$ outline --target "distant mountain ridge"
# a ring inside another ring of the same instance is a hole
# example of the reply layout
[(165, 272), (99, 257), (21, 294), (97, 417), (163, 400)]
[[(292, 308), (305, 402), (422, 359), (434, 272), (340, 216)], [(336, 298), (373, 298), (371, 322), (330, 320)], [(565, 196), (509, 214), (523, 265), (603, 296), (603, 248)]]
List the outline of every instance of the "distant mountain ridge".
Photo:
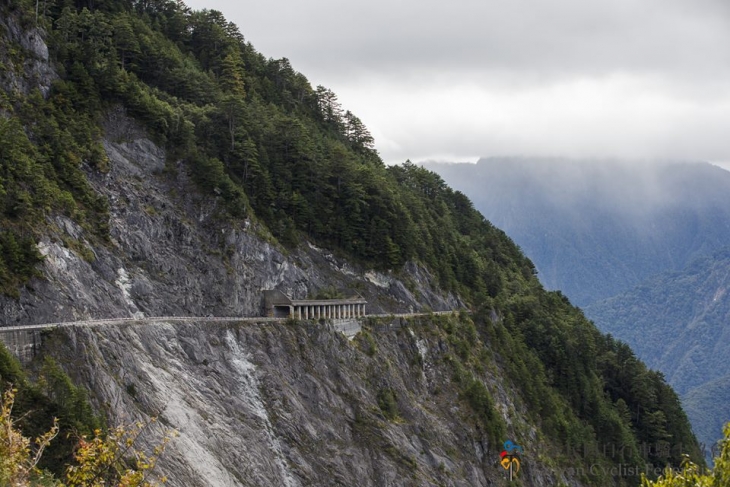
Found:
[(697, 259), (682, 271), (663, 274), (647, 281), (629, 291), (587, 307), (585, 311), (601, 329), (631, 344), (636, 352), (651, 367), (662, 370), (681, 395), (699, 385), (730, 373), (730, 366), (727, 362), (730, 352), (730, 303), (728, 293), (730, 289), (730, 248), (726, 248), (709, 256)]
[(654, 163), (638, 164), (609, 160), (596, 161), (556, 159), (490, 158), (479, 160), (477, 164), (425, 163), (425, 167), (439, 173), (450, 186), (468, 195), (485, 217), (508, 234), (534, 262), (544, 286), (561, 290), (575, 303), (584, 306), (627, 290), (650, 276), (669, 270), (678, 270), (695, 258), (713, 252), (730, 241), (730, 172), (706, 163)]

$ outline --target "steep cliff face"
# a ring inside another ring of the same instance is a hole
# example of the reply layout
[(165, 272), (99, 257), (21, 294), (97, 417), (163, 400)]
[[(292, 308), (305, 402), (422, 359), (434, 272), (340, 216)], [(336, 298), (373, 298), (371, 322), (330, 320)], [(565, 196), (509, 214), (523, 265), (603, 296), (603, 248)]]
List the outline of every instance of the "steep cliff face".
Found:
[[(180, 434), (170, 444), (158, 468), (172, 486), (307, 485), (499, 485), (506, 475), (498, 462), (500, 449), (476, 423), (472, 410), (459, 392), (461, 385), (454, 380), (453, 351), (442, 326), (449, 320), (424, 318), (390, 330), (372, 331), (371, 339), (351, 341), (321, 325), (245, 324), (224, 325), (205, 323), (84, 327), (56, 332), (51, 350), (78, 381), (93, 390), (93, 398), (114, 422), (129, 422), (159, 416), (159, 421), (143, 441), (150, 447), (159, 441), (163, 430), (176, 429)], [(525, 411), (514, 403), (516, 386), (505, 381), (495, 361), (480, 376), (489, 387), (498, 410), (509, 425), (509, 432), (529, 441), (531, 450), (525, 452), (521, 477), (525, 485), (581, 485), (545, 455), (549, 446), (536, 433), (536, 427), (524, 421)], [(390, 396), (389, 414), (383, 406), (384, 393)], [(589, 484), (601, 483), (594, 476)]]
[(166, 160), (165, 152), (147, 138), (142, 130), (119, 109), (110, 114), (105, 123), (104, 147), (109, 159), (109, 171), (105, 174), (87, 167), (87, 176), (94, 189), (109, 201), (111, 242), (101, 243), (88, 237), (82, 228), (66, 217), (55, 216), (51, 226), (56, 230), (40, 242), (39, 247), (45, 258), (41, 266), (42, 278), (33, 280), (17, 300), (0, 296), (0, 319), (4, 325), (43, 323), (103, 317), (182, 316), (259, 316), (262, 312), (262, 290), (276, 288), (299, 298), (314, 294), (318, 289), (331, 287), (360, 292), (368, 300), (370, 313), (457, 308), (461, 303), (453, 295), (445, 295), (432, 287), (429, 273), (415, 264), (408, 264), (404, 274), (409, 276), (409, 288), (391, 275), (359, 269), (329, 252), (306, 243), (293, 252), (287, 252), (267, 239), (267, 230), (254, 222), (228, 223), (221, 216), (217, 201), (202, 198), (188, 177), (183, 163)]

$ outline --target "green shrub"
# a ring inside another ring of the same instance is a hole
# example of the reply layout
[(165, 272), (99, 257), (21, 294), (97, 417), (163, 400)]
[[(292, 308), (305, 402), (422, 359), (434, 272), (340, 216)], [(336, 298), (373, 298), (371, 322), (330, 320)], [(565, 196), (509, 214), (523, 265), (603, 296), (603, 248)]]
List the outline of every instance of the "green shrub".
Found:
[(377, 344), (374, 338), (370, 332), (364, 329), (356, 336), (356, 339), (360, 349), (361, 350), (368, 355), (372, 357), (377, 353)]
[(498, 444), (505, 438), (506, 432), (506, 424), (496, 409), (492, 398), (486, 386), (478, 379), (472, 376), (466, 383), (463, 388), (463, 395), (477, 418), (478, 424), (485, 428), (489, 438), (494, 444)]
[(390, 388), (384, 388), (379, 391), (377, 397), (378, 405), (383, 414), (388, 420), (393, 421), (399, 417), (398, 407), (395, 392)]

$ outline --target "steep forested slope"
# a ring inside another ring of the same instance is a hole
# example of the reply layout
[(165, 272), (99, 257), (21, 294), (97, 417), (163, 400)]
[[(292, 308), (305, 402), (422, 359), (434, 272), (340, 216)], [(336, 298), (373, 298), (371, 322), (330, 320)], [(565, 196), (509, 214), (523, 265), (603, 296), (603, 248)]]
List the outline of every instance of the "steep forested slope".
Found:
[(698, 439), (704, 446), (705, 453), (709, 457), (714, 457), (718, 454), (717, 441), (723, 437), (723, 428), (730, 420), (730, 374), (706, 383), (691, 390), (682, 397), (683, 407), (686, 411)]
[[(492, 400), (502, 376), (525, 407), (524, 414), (554, 446), (582, 446), (603, 466), (627, 461), (660, 465), (678, 463), (680, 452), (638, 454), (640, 445), (683, 445), (696, 457), (698, 450), (676, 396), (659, 375), (646, 369), (626, 346), (600, 334), (560, 293), (544, 291), (531, 263), (508, 238), (480, 215), (466, 196), (448, 187), (438, 175), (411, 164), (386, 168), (376, 153), (371, 136), (355, 115), (341, 109), (332, 91), (312, 86), (284, 60), (266, 60), (218, 11), (193, 12), (177, 1), (67, 0), (41, 4), (37, 24), (32, 3), (16, 1), (4, 6), (2, 130), (6, 136), (0, 144), (2, 315), (18, 324), (114, 314), (216, 313), (247, 314), (257, 312), (261, 289), (277, 286), (303, 298), (335, 283), (358, 288), (382, 311), (466, 304), (476, 312), (476, 327), (465, 318), (444, 325), (433, 346), (453, 355), (453, 380), (465, 386), (457, 398), (471, 403), (477, 417), (473, 433), (491, 438), (492, 449), (504, 434), (532, 441)], [(191, 344), (206, 339), (200, 331), (193, 341), (172, 340), (189, 358), (204, 353)], [(50, 45), (50, 62), (39, 48), (27, 39), (44, 36)], [(368, 353), (376, 354), (378, 340), (363, 336)], [(21, 86), (29, 72), (47, 74)], [(623, 447), (618, 457), (604, 449), (607, 445)], [(149, 340), (150, 355), (165, 342)], [(558, 455), (549, 454), (539, 461), (548, 466)], [(288, 335), (283, 325), (275, 325), (273, 334)], [(302, 347), (317, 347), (319, 342), (302, 339)], [(196, 374), (208, 373), (193, 358)], [(61, 364), (74, 374), (73, 360)]]
[(730, 354), (730, 301), (727, 294), (730, 287), (730, 250), (724, 249), (709, 256), (698, 259), (679, 272), (667, 273), (645, 282), (630, 291), (588, 307), (586, 311), (601, 329), (630, 344), (643, 361), (664, 373), (668, 380), (691, 406), (692, 417), (700, 421), (695, 426), (705, 444), (712, 444), (722, 436), (721, 425), (730, 419), (727, 408), (722, 405), (722, 399), (727, 393), (716, 395), (707, 392), (721, 390), (723, 385), (727, 386), (727, 376), (730, 372), (727, 358)]
[(476, 164), (429, 164), (425, 166), (440, 174), (448, 184), (469, 196), (479, 211), (516, 241), (536, 265), (542, 282), (550, 289), (560, 289), (576, 304), (584, 306), (627, 290), (649, 277), (668, 270), (679, 270), (695, 258), (723, 247), (730, 239), (730, 172), (705, 163), (659, 163), (598, 160), (532, 159), (522, 158), (490, 158), (481, 160)]

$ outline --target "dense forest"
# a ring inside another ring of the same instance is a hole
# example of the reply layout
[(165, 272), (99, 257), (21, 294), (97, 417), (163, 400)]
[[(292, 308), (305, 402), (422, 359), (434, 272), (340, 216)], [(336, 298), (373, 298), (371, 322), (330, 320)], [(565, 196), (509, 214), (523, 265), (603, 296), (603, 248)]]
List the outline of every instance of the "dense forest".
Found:
[[(108, 171), (108, 161), (100, 142), (100, 121), (110, 109), (120, 106), (141, 123), (153, 139), (167, 150), (169, 171), (176, 171), (180, 160), (205, 196), (220, 203), (220, 222), (250, 222), (276, 245), (291, 249), (305, 240), (332, 249), (363, 267), (400, 273), (405, 262), (416, 261), (431, 270), (441, 288), (459, 294), (476, 312), (477, 332), (500, 347), (501, 364), (515, 383), (521, 384), (523, 402), (555, 444), (576, 446), (603, 460), (679, 465), (683, 452), (700, 461), (701, 455), (676, 395), (659, 374), (648, 370), (624, 344), (603, 335), (559, 292), (546, 292), (536, 279), (534, 266), (504, 234), (483, 218), (464, 194), (450, 189), (438, 175), (409, 163), (386, 168), (375, 149), (373, 138), (357, 116), (344, 109), (331, 89), (313, 86), (284, 59), (267, 59), (247, 42), (237, 28), (216, 11), (193, 11), (175, 0), (52, 0), (36, 2), (14, 0), (1, 8), (27, 28), (37, 25), (44, 31), (59, 76), (46, 98), (39, 93), (0, 92), (0, 291), (12, 296), (35, 276), (42, 257), (35, 243), (52, 223), (48, 216), (58, 212), (70, 217), (101, 245), (109, 245), (107, 203), (91, 189), (85, 173)], [(0, 45), (3, 72), (19, 71), (25, 55), (19, 45)], [(450, 345), (470, 364), (469, 337), (455, 333)], [(487, 418), (494, 417), (485, 390), (477, 388), (471, 393)], [(606, 444), (621, 449), (619, 453), (605, 451)]]

